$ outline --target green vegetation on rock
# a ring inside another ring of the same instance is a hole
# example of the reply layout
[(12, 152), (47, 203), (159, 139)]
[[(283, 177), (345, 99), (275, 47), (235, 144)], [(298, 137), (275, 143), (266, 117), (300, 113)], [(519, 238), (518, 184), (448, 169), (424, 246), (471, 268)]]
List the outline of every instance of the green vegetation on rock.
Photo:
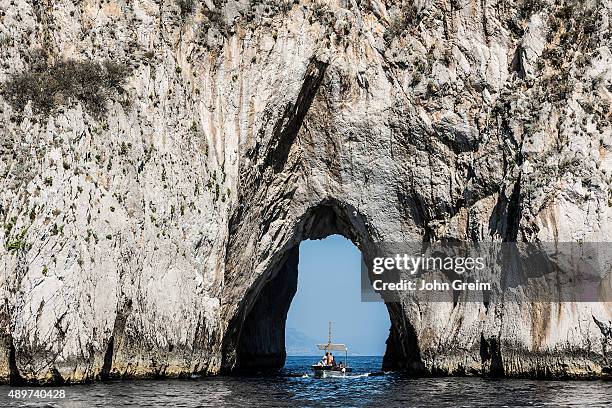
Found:
[(88, 112), (94, 116), (100, 116), (106, 112), (106, 103), (110, 95), (114, 92), (123, 93), (123, 86), (130, 70), (125, 65), (109, 61), (97, 62), (91, 61), (62, 60), (52, 64), (47, 64), (44, 60), (32, 65), (30, 71), (12, 75), (2, 86), (2, 94), (16, 111), (22, 114), (29, 101), (35, 114), (49, 115), (60, 106), (65, 105), (71, 101), (78, 101), (82, 103)]

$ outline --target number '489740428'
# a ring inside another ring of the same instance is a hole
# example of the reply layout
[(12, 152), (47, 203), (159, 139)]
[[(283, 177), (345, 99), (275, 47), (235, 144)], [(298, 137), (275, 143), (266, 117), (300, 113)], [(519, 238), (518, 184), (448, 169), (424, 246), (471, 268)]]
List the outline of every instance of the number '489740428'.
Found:
[(46, 389), (11, 389), (8, 393), (8, 398), (21, 399), (60, 399), (65, 398), (66, 394), (65, 389)]

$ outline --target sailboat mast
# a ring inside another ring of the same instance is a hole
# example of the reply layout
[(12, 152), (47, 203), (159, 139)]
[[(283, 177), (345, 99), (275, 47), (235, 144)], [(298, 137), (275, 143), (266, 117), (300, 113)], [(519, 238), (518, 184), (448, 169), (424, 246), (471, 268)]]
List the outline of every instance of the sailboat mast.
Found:
[(332, 342), (332, 323), (333, 322), (329, 321), (328, 326), (328, 344), (331, 344)]

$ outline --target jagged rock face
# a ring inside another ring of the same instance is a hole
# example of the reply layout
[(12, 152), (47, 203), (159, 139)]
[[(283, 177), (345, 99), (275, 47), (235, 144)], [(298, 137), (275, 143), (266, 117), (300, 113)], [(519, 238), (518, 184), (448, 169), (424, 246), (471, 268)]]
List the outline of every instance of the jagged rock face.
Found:
[[(309, 1), (115, 1), (44, 2), (0, 0), (0, 81), (35, 71), (42, 57), (49, 66), (60, 61), (116, 61), (131, 67), (122, 93), (102, 91), (104, 115), (94, 115), (85, 100), (91, 93), (56, 92), (43, 100), (50, 108), (43, 113), (34, 102), (20, 107), (6, 86), (0, 103), (1, 138), (0, 251), (2, 282), (0, 378), (10, 380), (75, 382), (108, 377), (144, 377), (218, 373), (221, 369), (277, 367), (284, 361), (283, 323), (294, 289), (298, 242), (338, 232), (352, 239), (367, 258), (379, 242), (453, 239), (475, 241), (611, 241), (612, 100), (611, 0), (579, 2), (470, 0), (396, 2), (383, 0)], [(476, 303), (388, 304), (392, 325), (385, 364), (417, 373), (599, 377), (610, 367), (612, 309), (609, 303)]]

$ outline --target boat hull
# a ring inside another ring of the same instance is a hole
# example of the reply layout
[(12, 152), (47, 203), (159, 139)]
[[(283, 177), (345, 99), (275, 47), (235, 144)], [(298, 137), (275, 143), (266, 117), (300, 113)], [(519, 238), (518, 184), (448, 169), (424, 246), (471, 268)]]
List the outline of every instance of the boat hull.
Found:
[(342, 377), (347, 375), (347, 374), (353, 372), (351, 367), (342, 367), (334, 366), (336, 367), (328, 366), (323, 366), (313, 365), (312, 368), (314, 372), (315, 377), (319, 378), (338, 377)]

